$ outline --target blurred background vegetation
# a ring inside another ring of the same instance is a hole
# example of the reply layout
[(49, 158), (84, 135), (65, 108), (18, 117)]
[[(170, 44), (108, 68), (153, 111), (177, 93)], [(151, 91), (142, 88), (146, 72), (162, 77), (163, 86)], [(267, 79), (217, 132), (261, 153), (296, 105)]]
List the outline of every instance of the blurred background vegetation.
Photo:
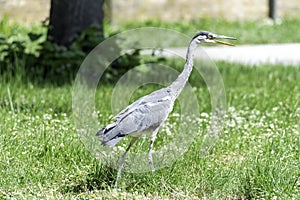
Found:
[[(186, 34), (191, 37), (200, 29), (234, 36), (238, 38), (237, 44), (288, 43), (299, 42), (300, 29), (298, 28), (299, 20), (295, 18), (286, 18), (277, 23), (275, 21), (257, 20), (239, 20), (229, 21), (222, 18), (199, 18), (191, 20), (164, 21), (156, 19), (140, 20), (133, 22), (125, 21), (119, 24), (110, 24), (112, 11), (110, 10), (109, 1), (98, 1), (103, 7), (99, 11), (100, 15), (93, 13), (83, 13), (78, 11), (83, 6), (75, 1), (71, 3), (67, 1), (55, 1), (51, 1), (50, 18), (42, 23), (34, 23), (30, 25), (11, 21), (8, 15), (3, 15), (0, 24), (0, 73), (10, 76), (21, 74), (23, 79), (34, 80), (38, 82), (42, 82), (49, 81), (53, 83), (61, 84), (72, 81), (83, 60), (91, 50), (105, 39), (117, 33), (129, 29), (148, 26), (169, 28), (180, 32)], [(111, 64), (105, 75), (103, 80), (110, 81), (117, 80), (120, 74), (122, 74), (130, 68), (145, 62), (137, 49), (130, 53), (127, 53)], [(81, 21), (76, 18), (76, 14), (82, 16), (91, 16), (87, 21)], [(111, 51), (117, 51), (118, 45), (117, 43), (113, 48), (107, 50)], [(89, 8), (93, 5), (87, 2), (85, 7)], [(63, 37), (67, 38), (70, 41), (65, 42)], [(65, 13), (58, 9), (66, 9)]]

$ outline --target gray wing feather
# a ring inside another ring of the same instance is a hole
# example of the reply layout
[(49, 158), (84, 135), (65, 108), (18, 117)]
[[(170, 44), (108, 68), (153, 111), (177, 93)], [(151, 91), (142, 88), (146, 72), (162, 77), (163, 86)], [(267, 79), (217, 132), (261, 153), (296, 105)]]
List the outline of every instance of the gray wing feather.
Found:
[(142, 104), (138, 106), (133, 110), (131, 110), (130, 115), (125, 113), (124, 112), (123, 118), (119, 118), (118, 122), (120, 127), (121, 127), (125, 130), (129, 130), (128, 133), (135, 132), (141, 132), (146, 130), (152, 127), (154, 128), (160, 125), (165, 119), (170, 111), (170, 105), (169, 101), (164, 101), (156, 102), (154, 103), (150, 102)]
[(141, 98), (136, 101), (132, 104), (127, 107), (116, 116), (116, 121), (112, 124), (111, 124), (100, 130), (97, 134), (101, 137), (101, 141), (103, 145), (113, 146), (121, 140), (125, 136), (132, 133), (148, 131), (149, 130), (155, 129), (160, 126), (167, 117), (169, 113), (173, 108), (173, 104), (172, 100), (168, 94), (162, 90), (159, 90)]
[(132, 104), (128, 106), (115, 116), (116, 121), (120, 120), (121, 119), (126, 115), (127, 115), (137, 108), (137, 106), (139, 106), (148, 103), (162, 101), (167, 97), (169, 97), (170, 94), (168, 88), (162, 88), (162, 89), (155, 91), (143, 97), (142, 97), (134, 102)]

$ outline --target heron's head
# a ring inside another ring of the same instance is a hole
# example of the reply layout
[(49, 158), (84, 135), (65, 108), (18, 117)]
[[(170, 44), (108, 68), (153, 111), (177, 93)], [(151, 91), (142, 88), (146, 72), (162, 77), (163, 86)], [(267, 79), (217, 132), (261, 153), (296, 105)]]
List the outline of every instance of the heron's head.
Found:
[(195, 40), (197, 44), (204, 43), (210, 43), (221, 44), (231, 46), (236, 46), (233, 44), (218, 40), (216, 39), (223, 39), (236, 40), (236, 38), (226, 36), (222, 35), (218, 35), (210, 32), (204, 31), (202, 31), (198, 33), (193, 37), (194, 42)]

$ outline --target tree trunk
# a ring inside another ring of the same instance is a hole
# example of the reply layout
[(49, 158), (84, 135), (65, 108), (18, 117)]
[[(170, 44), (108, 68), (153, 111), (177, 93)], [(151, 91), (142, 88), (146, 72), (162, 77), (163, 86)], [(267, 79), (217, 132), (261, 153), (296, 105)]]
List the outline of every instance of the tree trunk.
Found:
[(50, 19), (50, 28), (48, 31), (48, 40), (57, 44), (69, 47), (72, 42), (84, 29), (94, 25), (100, 27), (99, 29), (103, 36), (103, 6), (104, 0), (51, 0)]

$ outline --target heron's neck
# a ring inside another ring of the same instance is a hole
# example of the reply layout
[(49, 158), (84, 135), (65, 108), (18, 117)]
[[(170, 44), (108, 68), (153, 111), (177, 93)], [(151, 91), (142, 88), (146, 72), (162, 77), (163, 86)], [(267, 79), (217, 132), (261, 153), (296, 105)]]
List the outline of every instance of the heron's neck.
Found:
[(193, 68), (193, 61), (194, 53), (198, 45), (197, 45), (195, 41), (191, 41), (191, 42), (188, 48), (186, 56), (186, 60), (183, 71), (181, 73), (173, 83), (169, 86), (172, 92), (172, 94), (173, 92), (176, 99), (178, 96), (181, 92), (189, 78), (190, 75)]

